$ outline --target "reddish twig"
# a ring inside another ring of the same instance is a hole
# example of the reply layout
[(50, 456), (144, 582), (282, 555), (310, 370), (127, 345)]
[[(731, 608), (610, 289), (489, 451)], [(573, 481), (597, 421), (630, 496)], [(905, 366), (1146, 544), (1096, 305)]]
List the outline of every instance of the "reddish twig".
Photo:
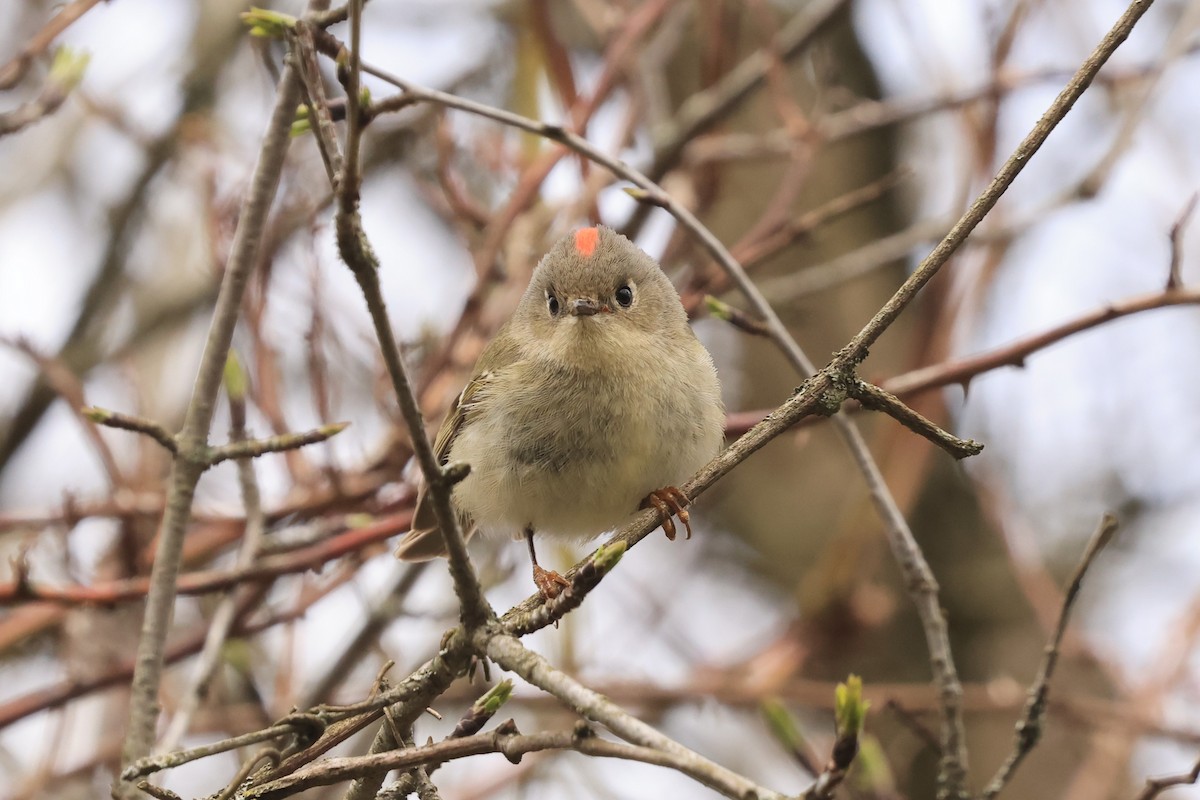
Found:
[[(880, 387), (905, 400), (934, 389), (959, 384), (966, 388), (975, 377), (1005, 367), (1023, 367), (1028, 357), (1069, 337), (1121, 318), (1152, 310), (1187, 305), (1200, 305), (1200, 289), (1171, 289), (1142, 295), (1111, 303), (1062, 324), (987, 352), (917, 369), (881, 382)], [(739, 436), (765, 417), (767, 410), (731, 412), (727, 417), (726, 436)], [(814, 424), (819, 420), (806, 418), (799, 425)]]
[[(229, 570), (209, 570), (186, 573), (179, 576), (177, 593), (181, 595), (198, 595), (227, 590), (243, 585), (266, 582), (282, 576), (314, 570), (331, 561), (363, 550), (408, 530), (411, 520), (411, 511), (406, 511), (375, 522), (367, 526), (346, 531), (317, 544), (283, 555), (262, 558), (251, 566)], [(0, 584), (0, 606), (26, 602), (38, 602), (68, 605), (110, 605), (143, 598), (149, 590), (150, 581), (145, 576), (77, 587), (54, 587), (34, 584), (26, 580)]]

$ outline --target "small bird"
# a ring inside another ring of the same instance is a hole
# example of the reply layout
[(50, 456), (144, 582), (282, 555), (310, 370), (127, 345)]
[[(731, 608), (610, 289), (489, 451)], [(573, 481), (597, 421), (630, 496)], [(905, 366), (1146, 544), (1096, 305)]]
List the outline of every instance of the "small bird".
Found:
[[(657, 263), (625, 237), (606, 227), (587, 227), (561, 238), (538, 265), (514, 314), (480, 355), (469, 382), (450, 408), (433, 444), (440, 463), (466, 462), (470, 474), (453, 488), (452, 501), (468, 537), (478, 528), (527, 540), (535, 583), (545, 598), (553, 598), (569, 583), (560, 575), (537, 565), (533, 534), (584, 539), (612, 530), (642, 506), (658, 509), (667, 538), (675, 538), (674, 513), (692, 536), (685, 496), (677, 487), (720, 451), (725, 419), (718, 380), (711, 357), (692, 332), (678, 294)], [(419, 562), (447, 553), (432, 505), (420, 490), (411, 530), (395, 550), (400, 559)]]

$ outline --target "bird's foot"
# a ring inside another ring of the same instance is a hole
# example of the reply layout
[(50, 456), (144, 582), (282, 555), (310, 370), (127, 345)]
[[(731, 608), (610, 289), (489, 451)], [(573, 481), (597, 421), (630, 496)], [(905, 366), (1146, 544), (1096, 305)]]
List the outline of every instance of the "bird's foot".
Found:
[(658, 511), (662, 520), (661, 525), (668, 539), (673, 541), (676, 536), (676, 529), (671, 515), (676, 516), (686, 529), (686, 538), (690, 539), (692, 535), (692, 530), (690, 526), (690, 517), (686, 509), (689, 500), (679, 488), (672, 486), (667, 486), (652, 492), (643, 500), (641, 508), (652, 508)]
[(533, 580), (545, 600), (551, 600), (555, 598), (566, 588), (571, 586), (570, 582), (559, 573), (551, 570), (547, 570), (534, 563), (533, 568)]

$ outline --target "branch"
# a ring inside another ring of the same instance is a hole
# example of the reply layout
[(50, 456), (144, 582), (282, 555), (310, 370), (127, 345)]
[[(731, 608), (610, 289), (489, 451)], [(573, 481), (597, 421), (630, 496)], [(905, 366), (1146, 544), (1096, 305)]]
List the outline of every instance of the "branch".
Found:
[(1165, 790), (1177, 786), (1195, 785), (1200, 778), (1200, 761), (1199, 759), (1188, 773), (1160, 778), (1153, 778), (1147, 779), (1145, 787), (1136, 800), (1152, 800), (1157, 797)]
[[(340, 156), (337, 142), (322, 125), (313, 128), (330, 165), (342, 167), (333, 180), (338, 202), (335, 223), (339, 253), (358, 283), (366, 303), (389, 376), (442, 533), (446, 541), (450, 570), (459, 600), (463, 623), (471, 629), (496, 616), (483, 595), (469, 557), (459, 519), (450, 501), (452, 486), (466, 476), (466, 470), (440, 464), (428, 439), (425, 425), (391, 327), (378, 276), (378, 261), (362, 227), (358, 206), (360, 177), (357, 164)], [(332, 39), (339, 54), (344, 49), (324, 31), (301, 23), (301, 60), (307, 59), (312, 51), (304, 52), (310, 38), (328, 48)], [(359, 137), (363, 131), (356, 123), (357, 96), (348, 100), (349, 136)], [(320, 77), (304, 74), (310, 97), (319, 98)], [(352, 34), (359, 29), (355, 20), (361, 10), (360, 3), (353, 2), (350, 7)], [(351, 57), (352, 71), (367, 70), (355, 53)], [(347, 147), (349, 155), (357, 155), (357, 141)], [(357, 87), (357, 76), (350, 81)]]
[[(288, 131), (298, 97), (294, 71), (289, 65), (280, 80), (275, 105), (251, 183), (239, 216), (233, 243), (179, 442), (180, 451), (174, 460), (173, 477), (151, 576), (151, 585), (136, 658), (131, 690), (130, 712), (122, 759), (124, 765), (148, 755), (153, 744), (158, 713), (157, 698), (162, 675), (165, 639), (171, 622), (184, 533), (189, 519), (194, 492), (204, 465), (196, 457), (205, 447), (224, 366), (247, 280), (256, 263), (258, 246), (271, 203), (275, 195), (289, 141)], [(119, 787), (122, 796), (132, 796), (131, 786)]]
[(911, 397), (922, 392), (956, 383), (965, 386), (976, 376), (1004, 366), (1023, 367), (1027, 357), (1068, 337), (1120, 318), (1147, 311), (1176, 306), (1200, 304), (1200, 290), (1180, 288), (1146, 294), (1111, 303), (1057, 326), (1018, 340), (995, 350), (911, 371), (883, 382), (881, 387), (899, 396)]
[[(159, 751), (171, 751), (185, 735), (195, 713), (200, 707), (213, 674), (219, 666), (224, 647), (237, 616), (238, 594), (231, 591), (223, 596), (209, 619), (205, 643), (196, 661), (177, 705), (176, 711), (159, 743)], [(236, 559), (236, 568), (249, 568), (259, 556), (266, 525), (261, 503), (261, 496), (251, 457), (241, 457), (236, 463), (246, 521)], [(247, 443), (246, 416), (246, 378), (235, 353), (230, 350), (224, 372), (224, 381), (230, 409), (230, 436), (234, 443)]]
[(120, 412), (112, 411), (93, 406), (81, 408), (80, 413), (91, 422), (111, 428), (141, 433), (152, 439), (173, 455), (178, 455), (178, 443), (174, 435), (169, 432), (165, 427), (152, 420)]
[(1111, 540), (1118, 527), (1116, 518), (1106, 513), (1090, 540), (1066, 590), (1058, 620), (1049, 642), (1046, 646), (1036, 677), (1029, 690), (1027, 703), (1022, 717), (1017, 724), (1013, 751), (981, 794), (981, 800), (990, 800), (1002, 791), (1023, 759), (1038, 744), (1042, 731), (1041, 723), (1046, 711), (1049, 683), (1057, 663), (1062, 640), (1065, 634), (1070, 613), (1080, 591), (1084, 576), (1099, 553)]
[(1171, 249), (1171, 255), (1166, 288), (1169, 291), (1182, 288), (1181, 262), (1182, 258), (1182, 241), (1183, 231), (1195, 210), (1200, 193), (1193, 193), (1170, 229), (1169, 238)]
[(20, 52), (0, 68), (0, 91), (11, 89), (22, 79), (35, 59), (46, 50), (57, 36), (89, 10), (102, 0), (76, 0), (59, 10), (25, 46)]
[[(708, 786), (707, 775), (697, 771), (689, 761), (676, 755), (648, 747), (624, 744), (599, 738), (583, 725), (570, 732), (551, 732), (522, 735), (510, 719), (492, 732), (450, 739), (422, 746), (357, 757), (331, 758), (311, 767), (245, 791), (242, 796), (247, 800), (278, 800), (311, 788), (345, 781), (360, 775), (382, 773), (395, 769), (410, 769), (417, 766), (490, 753), (500, 753), (513, 763), (519, 763), (525, 754), (550, 750), (569, 750), (596, 757), (618, 758), (673, 768)], [(750, 795), (722, 793), (740, 800)], [(761, 797), (778, 797), (770, 792)]]
[(919, 435), (925, 438), (957, 459), (976, 455), (982, 451), (983, 445), (973, 440), (964, 440), (949, 433), (913, 409), (902, 403), (896, 396), (881, 388), (862, 380), (856, 380), (850, 388), (850, 394), (861, 402), (862, 407), (885, 413)]
[[(26, 694), (0, 706), (0, 729), (41, 711), (59, 707), (72, 700), (100, 690), (116, 686), (126, 686), (134, 673), (134, 665), (127, 662), (100, 673), (81, 679), (67, 679)], [(294, 608), (272, 614), (254, 622), (244, 622), (245, 615), (256, 608), (262, 597), (254, 596), (239, 607), (239, 616), (243, 618), (236, 629), (239, 636), (246, 636), (301, 618), (311, 605), (324, 596), (324, 590), (312, 597), (307, 597)], [(200, 651), (207, 631), (203, 629), (190, 633), (167, 649), (164, 659), (165, 663), (175, 663)], [(341, 582), (335, 582), (329, 589), (338, 587)]]
[(52, 114), (59, 108), (82, 78), (89, 59), (86, 54), (78, 54), (65, 47), (60, 47), (56, 53), (48, 76), (41, 90), (36, 98), (8, 112), (0, 113), (0, 137), (16, 132)]
[(569, 585), (558, 595), (539, 606), (524, 608), (519, 612), (511, 611), (504, 616), (506, 630), (515, 636), (522, 636), (553, 624), (580, 605), (589, 592), (614, 568), (624, 554), (627, 544), (614, 536), (614, 540), (599, 547), (589, 556), (568, 573)]
[[(314, 570), (335, 559), (364, 550), (407, 530), (411, 523), (411, 510), (383, 518), (368, 525), (351, 529), (290, 553), (262, 558), (252, 565), (226, 570), (206, 570), (180, 574), (177, 583), (177, 595), (199, 595), (230, 590), (242, 585), (269, 581), (281, 576)], [(64, 605), (108, 606), (145, 597), (149, 590), (150, 581), (146, 576), (98, 583), (87, 586), (56, 587), (18, 581), (0, 583), (0, 607), (31, 601)]]
[[(967, 387), (975, 377), (1003, 367), (1024, 367), (1028, 357), (1069, 337), (1120, 318), (1152, 310), (1189, 305), (1200, 305), (1200, 290), (1179, 288), (1142, 295), (1111, 303), (1057, 326), (1021, 339), (991, 351), (924, 367), (884, 380), (879, 384), (882, 389), (899, 397), (908, 399), (927, 391), (955, 384)], [(767, 412), (763, 410), (730, 412), (727, 422), (726, 436), (739, 436), (764, 417)]]
[(324, 731), (326, 722), (317, 715), (307, 714), (293, 714), (268, 728), (185, 750), (142, 759), (126, 767), (122, 774), (124, 780), (131, 781), (163, 770), (177, 767), (187, 763), (261, 742), (288, 736), (299, 736), (302, 740), (316, 740)]
[(235, 441), (210, 449), (208, 457), (208, 466), (214, 466), (226, 460), (253, 458), (270, 453), (275, 453), (298, 449), (307, 445), (325, 441), (342, 432), (349, 426), (349, 422), (331, 423), (309, 431), (297, 433), (291, 433), (259, 439), (247, 439)]
[(1037, 123), (1006, 161), (990, 183), (933, 251), (927, 256), (893, 296), (840, 353), (839, 357), (857, 363), (866, 357), (867, 350), (892, 323), (915, 297), (917, 292), (936, 274), (994, 206), (1091, 83), (1101, 68), (1152, 4), (1154, 0), (1134, 0), (1072, 77)]
[(261, 777), (260, 781), (269, 782), (294, 773), (299, 767), (312, 761), (346, 738), (382, 716), (387, 707), (390, 720), (399, 728), (408, 728), (420, 716), (434, 699), (444, 693), (457, 677), (465, 673), (473, 655), (469, 641), (458, 628), (443, 637), (442, 647), (438, 654), (417, 669), (397, 685), (379, 693), (364, 702), (335, 708), (321, 707), (315, 710), (334, 722), (321, 738), (310, 747), (289, 757), (272, 770)]
[(474, 635), (475, 647), (504, 669), (514, 672), (531, 684), (551, 694), (587, 719), (602, 724), (618, 736), (635, 745), (655, 751), (662, 757), (671, 759), (671, 765), (713, 790), (736, 800), (751, 797), (767, 800), (782, 799), (779, 795), (697, 754), (637, 719), (605, 697), (590, 690), (550, 664), (546, 659), (523, 646), (518, 639), (508, 634), (484, 630)]
[[(679, 108), (670, 124), (654, 132), (654, 156), (648, 174), (653, 181), (659, 180), (673, 168), (689, 142), (731, 112), (766, 80), (772, 65), (772, 56), (760, 49), (750, 55), (711, 86), (690, 96)], [(808, 3), (784, 24), (777, 37), (775, 58), (782, 62), (790, 61), (805, 50), (848, 4), (848, 0), (820, 0)], [(637, 233), (646, 218), (646, 208), (638, 208), (624, 232), (632, 237)]]

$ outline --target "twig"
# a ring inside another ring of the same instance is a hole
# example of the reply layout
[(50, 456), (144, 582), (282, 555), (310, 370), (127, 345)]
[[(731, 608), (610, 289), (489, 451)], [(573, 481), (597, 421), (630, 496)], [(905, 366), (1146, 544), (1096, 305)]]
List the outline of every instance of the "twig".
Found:
[(266, 761), (269, 765), (277, 765), (279, 761), (279, 752), (271, 748), (263, 748), (258, 751), (249, 759), (245, 760), (222, 790), (213, 796), (212, 800), (230, 800), (244, 782), (262, 762)]
[[(655, 181), (672, 168), (686, 145), (701, 133), (733, 109), (766, 79), (772, 58), (758, 49), (725, 75), (713, 86), (692, 95), (683, 103), (669, 126), (655, 132), (654, 158), (649, 174)], [(847, 0), (823, 0), (807, 4), (785, 23), (777, 38), (777, 58), (786, 62), (804, 51), (815, 38), (847, 4)]]
[(1152, 800), (1169, 788), (1177, 786), (1195, 785), (1200, 778), (1200, 761), (1199, 759), (1189, 772), (1177, 775), (1158, 778), (1148, 778), (1142, 792), (1138, 795), (1137, 800)]
[(889, 546), (905, 578), (907, 591), (916, 608), (929, 652), (930, 666), (941, 703), (941, 756), (938, 774), (938, 800), (965, 798), (965, 783), (967, 768), (967, 754), (962, 704), (962, 690), (950, 646), (947, 621), (939, 600), (939, 586), (895, 499), (887, 489), (880, 469), (871, 457), (866, 443), (857, 427), (847, 423), (843, 414), (834, 418), (850, 445), (851, 453), (866, 479), (871, 496), (885, 524)]
[[(41, 711), (59, 707), (72, 700), (106, 688), (127, 685), (134, 671), (133, 665), (127, 662), (98, 674), (81, 679), (67, 679), (27, 694), (0, 706), (0, 729)], [(310, 605), (320, 599), (324, 593), (342, 585), (340, 580), (332, 583), (319, 594), (298, 604), (293, 608), (271, 614), (253, 622), (245, 622), (244, 618), (261, 598), (257, 597), (240, 607), (238, 615), (244, 619), (237, 626), (238, 635), (247, 636), (296, 619), (304, 615)], [(167, 649), (164, 660), (167, 664), (175, 663), (198, 652), (202, 648), (206, 629), (190, 633)]]
[[(307, 688), (298, 707), (306, 707), (327, 701), (332, 694), (351, 673), (352, 669), (362, 660), (364, 653), (377, 641), (384, 630), (396, 620), (400, 613), (403, 602), (426, 569), (428, 562), (411, 563), (394, 573), (390, 587), (383, 593), (362, 621), (359, 628), (342, 649), (340, 653)], [(397, 532), (409, 530), (407, 525)]]
[(275, 453), (293, 450), (312, 444), (323, 442), (344, 431), (350, 425), (347, 421), (325, 425), (309, 431), (279, 435), (261, 439), (248, 439), (235, 441), (209, 449), (207, 462), (210, 467), (230, 459), (239, 460), (253, 458), (270, 453)]
[(135, 788), (159, 800), (183, 800), (180, 796), (171, 790), (151, 784), (146, 781), (140, 781)]
[(88, 416), (83, 383), (76, 373), (56, 358), (42, 353), (29, 341), (23, 337), (11, 338), (0, 335), (0, 345), (12, 348), (30, 359), (37, 368), (46, 385), (65, 400), (74, 416), (79, 420), (86, 435), (91, 442), (107, 476), (113, 494), (119, 494), (129, 490), (128, 483), (112, 451), (104, 437), (100, 434), (93, 420)]
[[(326, 425), (306, 432), (284, 434), (263, 439), (240, 439), (221, 446), (203, 449), (200, 459), (205, 469), (227, 460), (252, 458), (267, 454), (297, 449), (308, 445), (325, 441), (342, 432), (349, 426), (348, 421)], [(80, 412), (94, 423), (117, 429), (141, 433), (151, 438), (173, 455), (179, 455), (179, 439), (157, 422), (136, 416), (94, 407), (86, 407)]]
[[(1048, 330), (1025, 337), (994, 350), (917, 369), (880, 382), (881, 388), (902, 398), (908, 399), (927, 391), (959, 383), (966, 389), (975, 377), (1003, 367), (1023, 367), (1029, 356), (1071, 336), (1123, 317), (1158, 309), (1189, 305), (1200, 305), (1200, 289), (1176, 289), (1140, 295), (1108, 304)], [(766, 409), (730, 413), (727, 419), (726, 436), (741, 435), (766, 415)], [(810, 419), (797, 424), (818, 421)]]
[(881, 388), (862, 380), (857, 380), (850, 386), (850, 394), (861, 402), (862, 407), (885, 413), (919, 435), (925, 438), (957, 459), (976, 455), (982, 451), (983, 445), (973, 440), (965, 440), (951, 434), (900, 401), (896, 396)]
[(324, 721), (315, 715), (295, 714), (268, 728), (182, 751), (142, 759), (125, 768), (122, 777), (131, 781), (162, 770), (177, 767), (187, 763), (261, 742), (286, 736), (301, 735), (315, 740), (325, 728)]
[(178, 454), (178, 443), (174, 435), (157, 422), (137, 416), (90, 406), (81, 409), (81, 414), (89, 420), (97, 424), (117, 429), (141, 433), (152, 439), (173, 455)]
[[(182, 83), (184, 93), (175, 117), (162, 134), (144, 147), (144, 165), (121, 200), (107, 211), (107, 242), (97, 268), (82, 298), (77, 315), (55, 358), (82, 377), (111, 354), (102, 344), (110, 338), (103, 334), (112, 330), (109, 322), (128, 283), (125, 272), (129, 250), (144, 218), (145, 204), (159, 174), (174, 157), (181, 146), (194, 112), (204, 111), (212, 101), (216, 84), (229, 55), (242, 39), (240, 27), (235, 22), (219, 31), (220, 35), (207, 41), (202, 58), (197, 58)], [(6, 464), (34, 430), (55, 397), (45, 382), (39, 380), (28, 389), (6, 421), (8, 426), (0, 435), (0, 466)], [(159, 307), (139, 320), (139, 325), (121, 345), (128, 346), (153, 331), (166, 320), (177, 320), (183, 308), (191, 309), (208, 302), (210, 290), (205, 288), (180, 305), (172, 303)]]
[(88, 56), (77, 54), (65, 47), (59, 49), (55, 56), (50, 72), (38, 96), (10, 111), (0, 113), (0, 137), (14, 133), (54, 113), (65, 101), (82, 77), (88, 61)]
[[(511, 697), (512, 685), (511, 680), (504, 680), (489, 689), (483, 696), (476, 700), (460, 719), (446, 739), (460, 739), (477, 734), (494, 717), (496, 713)], [(379, 792), (375, 800), (404, 800), (415, 790), (420, 794), (424, 785), (426, 793), (433, 786), (428, 777), (441, 766), (441, 762), (430, 762), (401, 776), (399, 780)], [(414, 744), (410, 736), (404, 743), (405, 747), (412, 748)]]
[(765, 278), (760, 282), (764, 292), (779, 302), (791, 301), (821, 292), (871, 273), (910, 255), (917, 246), (929, 245), (939, 240), (952, 227), (953, 219), (933, 219), (919, 222), (901, 231), (867, 243), (842, 255), (789, 274)]
[(1065, 634), (1070, 613), (1080, 591), (1084, 577), (1096, 557), (1111, 540), (1119, 524), (1114, 516), (1105, 514), (1087, 546), (1066, 590), (1059, 616), (1050, 640), (1046, 646), (1037, 674), (1029, 689), (1027, 703), (1022, 717), (1017, 723), (1013, 750), (981, 795), (982, 800), (990, 800), (1002, 791), (1021, 762), (1037, 744), (1042, 732), (1042, 721), (1045, 714), (1050, 681), (1057, 663), (1062, 640)]
[(10, 89), (22, 79), (35, 59), (48, 49), (55, 38), (90, 9), (97, 5), (102, 0), (76, 0), (62, 8), (29, 41), (21, 51), (0, 68), (0, 91)]
[(894, 698), (890, 698), (885, 702), (885, 707), (896, 715), (897, 719), (930, 749), (936, 751), (939, 746), (938, 736), (922, 723), (916, 715)]
[[(874, 202), (912, 176), (910, 170), (902, 168), (893, 171), (874, 181), (846, 192), (821, 206), (787, 221), (784, 225), (757, 241), (750, 241), (744, 248), (734, 248), (736, 254), (745, 267), (750, 270), (774, 254), (830, 222)], [(808, 274), (812, 268), (807, 268), (797, 274)]]
[[(395, 686), (379, 693), (366, 701), (348, 706), (317, 709), (327, 718), (335, 722), (318, 741), (308, 748), (285, 759), (280, 765), (261, 777), (261, 781), (271, 781), (294, 772), (298, 767), (310, 762), (350, 735), (381, 716), (385, 707), (394, 725), (403, 728), (411, 726), (414, 720), (423, 713), (433, 699), (445, 692), (458, 676), (465, 673), (472, 654), (470, 643), (458, 628), (443, 638), (440, 652)], [(382, 773), (365, 773), (377, 776)], [(384, 725), (382, 731), (390, 729)]]
[(1190, 220), (1200, 197), (1200, 193), (1193, 193), (1170, 229), (1169, 237), (1171, 248), (1171, 254), (1168, 278), (1166, 285), (1168, 291), (1182, 288), (1183, 284), (1181, 273), (1182, 249), (1182, 238), (1183, 230)]

